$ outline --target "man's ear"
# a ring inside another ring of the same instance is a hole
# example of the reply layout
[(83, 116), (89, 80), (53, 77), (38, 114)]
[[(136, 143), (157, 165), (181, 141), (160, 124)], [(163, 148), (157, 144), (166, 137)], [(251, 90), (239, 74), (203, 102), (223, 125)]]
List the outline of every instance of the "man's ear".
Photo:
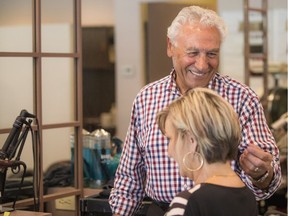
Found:
[(168, 57), (172, 57), (173, 52), (172, 48), (173, 50), (173, 46), (169, 38), (167, 36), (167, 55)]

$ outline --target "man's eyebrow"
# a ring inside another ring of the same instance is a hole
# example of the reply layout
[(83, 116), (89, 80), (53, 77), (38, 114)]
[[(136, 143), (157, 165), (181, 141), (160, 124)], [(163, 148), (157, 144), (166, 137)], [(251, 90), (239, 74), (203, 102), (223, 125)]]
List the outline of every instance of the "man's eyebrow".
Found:
[(208, 52), (219, 52), (220, 49), (219, 48), (215, 48), (215, 49), (208, 50)]
[(202, 52), (200, 51), (209, 52), (219, 52), (220, 49), (219, 48), (209, 49), (211, 50), (204, 49), (200, 49), (195, 47), (191, 47), (185, 50), (188, 51), (196, 51), (200, 52), (198, 51)]

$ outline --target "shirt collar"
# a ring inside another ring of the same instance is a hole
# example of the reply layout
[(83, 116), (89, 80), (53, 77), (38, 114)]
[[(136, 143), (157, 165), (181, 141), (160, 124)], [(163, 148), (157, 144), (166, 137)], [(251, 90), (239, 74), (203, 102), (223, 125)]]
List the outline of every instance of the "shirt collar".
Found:
[(175, 92), (179, 94), (180, 94), (179, 88), (177, 87), (176, 80), (176, 71), (173, 69), (175, 68), (173, 68), (170, 73), (169, 78), (170, 78), (169, 81), (167, 88), (168, 91)]
[(214, 89), (215, 88), (215, 84), (217, 81), (218, 78), (219, 80), (219, 76), (220, 76), (218, 72), (217, 71), (209, 82), (207, 87), (211, 89)]

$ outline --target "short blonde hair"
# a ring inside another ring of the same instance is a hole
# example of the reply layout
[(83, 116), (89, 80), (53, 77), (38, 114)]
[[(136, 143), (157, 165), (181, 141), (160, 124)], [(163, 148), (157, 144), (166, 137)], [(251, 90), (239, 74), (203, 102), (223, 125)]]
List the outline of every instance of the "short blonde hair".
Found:
[(162, 133), (165, 134), (165, 125), (168, 115), (176, 129), (179, 138), (183, 140), (186, 135), (191, 134), (196, 140), (198, 144), (197, 150), (205, 159), (208, 163), (223, 162), (236, 159), (239, 144), (241, 137), (241, 131), (238, 117), (232, 106), (223, 98), (215, 92), (207, 88), (202, 88), (198, 87), (190, 90), (183, 96), (173, 102), (157, 114), (157, 122)]

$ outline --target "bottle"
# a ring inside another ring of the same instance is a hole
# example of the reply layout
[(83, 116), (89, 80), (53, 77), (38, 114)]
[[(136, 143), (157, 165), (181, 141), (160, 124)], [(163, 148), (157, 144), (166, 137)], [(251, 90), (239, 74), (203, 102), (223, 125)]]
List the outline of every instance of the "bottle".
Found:
[(93, 137), (94, 146), (93, 150), (94, 152), (94, 158), (93, 163), (91, 167), (91, 173), (94, 173), (91, 183), (90, 187), (101, 187), (107, 180), (106, 166), (107, 162), (111, 159), (111, 138), (110, 133), (106, 131), (103, 129), (97, 129), (91, 133), (92, 139)]

